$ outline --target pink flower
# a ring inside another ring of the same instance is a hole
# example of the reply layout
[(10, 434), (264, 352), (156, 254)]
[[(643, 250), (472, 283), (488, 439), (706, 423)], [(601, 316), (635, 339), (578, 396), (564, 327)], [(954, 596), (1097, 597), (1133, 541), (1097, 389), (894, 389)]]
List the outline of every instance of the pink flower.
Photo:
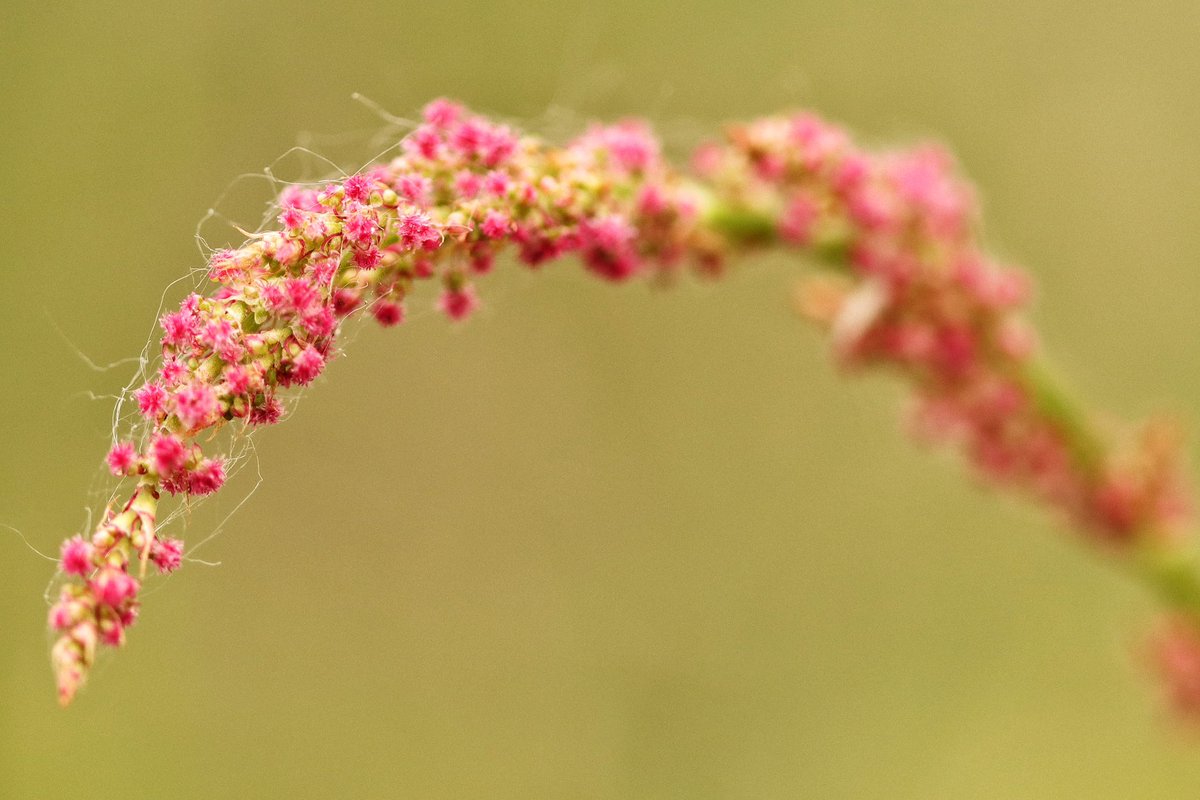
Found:
[(657, 164), (659, 157), (659, 142), (646, 124), (638, 120), (628, 120), (611, 126), (596, 127), (581, 139), (581, 144), (595, 148), (606, 153), (616, 167), (625, 172), (642, 172)]
[(248, 422), (253, 425), (264, 425), (273, 424), (279, 421), (283, 413), (283, 406), (276, 397), (270, 395), (261, 405), (257, 405), (252, 408), (248, 417)]
[(381, 263), (382, 254), (378, 247), (370, 246), (369, 248), (356, 250), (353, 258), (355, 265), (361, 269), (375, 269)]
[(354, 175), (343, 181), (343, 189), (347, 198), (361, 203), (366, 203), (370, 200), (371, 188), (370, 181), (365, 177), (361, 175)]
[(379, 226), (377, 221), (367, 208), (361, 208), (353, 211), (347, 216), (343, 223), (343, 229), (348, 239), (355, 244), (361, 247), (370, 245)]
[(322, 306), (305, 314), (301, 321), (302, 326), (312, 337), (323, 338), (332, 336), (337, 326), (336, 316), (331, 306), (327, 305)]
[(371, 308), (372, 314), (379, 324), (385, 327), (391, 327), (400, 324), (404, 319), (404, 308), (401, 304), (385, 299), (380, 299)]
[(181, 469), (187, 461), (187, 451), (180, 439), (172, 434), (154, 436), (151, 445), (151, 463), (156, 472), (161, 476), (169, 476)]
[(450, 131), (449, 143), (464, 156), (470, 158), (475, 156), (484, 145), (487, 135), (487, 130), (479, 119), (468, 119), (458, 124)]
[(483, 187), (488, 193), (497, 197), (503, 197), (508, 193), (511, 183), (508, 175), (501, 171), (494, 170), (487, 173), (483, 179)]
[(282, 212), (278, 215), (277, 220), (286, 228), (293, 231), (300, 229), (305, 223), (306, 217), (301, 211), (293, 207), (285, 207)]
[(496, 167), (508, 161), (517, 149), (518, 138), (509, 128), (502, 126), (495, 126), (488, 129), (483, 143), (482, 152), (482, 162), (489, 167)]
[(159, 374), (163, 382), (168, 386), (176, 386), (187, 374), (187, 369), (175, 356), (165, 356), (159, 371)]
[(441, 134), (433, 127), (429, 125), (423, 125), (417, 127), (402, 143), (404, 150), (409, 153), (420, 156), (429, 161), (435, 161), (441, 156), (443, 141)]
[(51, 608), (49, 615), (49, 624), (53, 629), (60, 630), (64, 630), (72, 626), (78, 621), (77, 616), (78, 604), (64, 600), (54, 604)]
[(484, 179), (476, 173), (469, 170), (461, 170), (455, 175), (454, 182), (455, 192), (464, 199), (473, 199), (478, 195), (484, 183)]
[(90, 584), (98, 601), (112, 607), (117, 607), (136, 596), (140, 588), (138, 582), (131, 576), (123, 570), (112, 567), (105, 567), (99, 571)]
[(406, 174), (398, 178), (395, 185), (399, 195), (412, 204), (424, 207), (429, 203), (432, 190), (432, 182), (428, 177), (417, 174)]
[(1155, 664), (1166, 683), (1169, 696), (1177, 712), (1193, 720), (1200, 717), (1200, 633), (1194, 620), (1179, 614), (1166, 620), (1152, 642)]
[(462, 107), (455, 103), (444, 98), (440, 98), (432, 101), (425, 106), (423, 116), (426, 123), (437, 128), (448, 128), (457, 122), (461, 116), (463, 111)]
[(183, 348), (191, 345), (196, 327), (196, 322), (194, 314), (184, 311), (168, 313), (161, 318), (160, 323), (164, 331), (163, 343), (167, 346), (177, 348)]
[(187, 492), (193, 495), (201, 496), (213, 493), (220, 489), (226, 479), (224, 463), (221, 458), (203, 460), (199, 466), (188, 475)]
[(292, 381), (300, 385), (306, 385), (312, 382), (322, 371), (325, 365), (325, 358), (311, 345), (304, 348), (293, 360), (290, 375)]
[(242, 272), (237, 251), (226, 249), (215, 252), (209, 259), (209, 275), (212, 280), (223, 283), (231, 280)]
[(458, 289), (446, 289), (439, 299), (438, 306), (452, 321), (463, 321), (478, 309), (479, 301), (472, 286), (468, 284)]
[(150, 551), (150, 558), (157, 567), (161, 573), (167, 574), (176, 570), (181, 565), (183, 550), (183, 541), (174, 538), (156, 539)]
[(225, 373), (225, 380), (229, 393), (236, 395), (244, 395), (253, 390), (261, 387), (262, 377), (256, 370), (241, 364), (237, 364), (228, 368)]
[(113, 475), (122, 476), (130, 473), (137, 461), (137, 451), (131, 443), (118, 443), (111, 448), (106, 459), (109, 468)]
[(310, 262), (307, 266), (307, 272), (309, 280), (314, 287), (328, 287), (333, 280), (339, 268), (339, 264), (337, 260), (333, 258), (326, 258)]
[(489, 209), (481, 226), (482, 233), (490, 238), (501, 238), (508, 232), (510, 223), (508, 216), (502, 212)]
[(196, 341), (208, 348), (226, 361), (235, 361), (241, 358), (242, 348), (238, 340), (239, 333), (227, 319), (216, 319), (206, 323), (201, 327)]
[(140, 389), (134, 392), (134, 396), (137, 402), (140, 413), (149, 420), (156, 421), (165, 415), (168, 395), (162, 385), (156, 382), (149, 382)]
[(361, 297), (358, 292), (350, 289), (339, 289), (334, 292), (333, 299), (333, 310), (336, 316), (340, 317), (344, 317), (350, 314), (358, 308), (361, 304)]
[(480, 245), (472, 248), (469, 254), (469, 264), (471, 271), (477, 274), (487, 274), (492, 268), (495, 261), (495, 253), (493, 249), (484, 244), (480, 243)]
[(441, 242), (441, 233), (431, 219), (425, 213), (413, 213), (403, 217), (400, 222), (399, 231), (402, 245), (407, 249), (435, 249)]
[(326, 210), (318, 200), (316, 191), (295, 185), (289, 185), (280, 193), (280, 205), (286, 208), (292, 208), (312, 212), (322, 212)]
[(77, 534), (63, 543), (61, 550), (60, 566), (63, 572), (69, 575), (86, 576), (94, 567), (93, 560), (94, 550), (92, 545)]
[(174, 396), (175, 406), (175, 413), (185, 428), (190, 429), (200, 427), (209, 421), (218, 411), (218, 400), (215, 392), (209, 385), (197, 382), (184, 387), (176, 392)]
[(125, 640), (125, 627), (118, 615), (114, 616), (109, 613), (101, 615), (98, 627), (101, 641), (105, 644), (114, 647), (118, 647), (122, 646)]
[(610, 280), (619, 281), (627, 279), (637, 272), (640, 262), (632, 246), (636, 232), (624, 217), (617, 215), (608, 215), (580, 225), (580, 234), (583, 241), (582, 255), (586, 266), (595, 273)]
[(416, 278), (425, 279), (432, 277), (437, 273), (433, 261), (427, 258), (416, 258), (413, 263), (413, 271)]
[(798, 245), (808, 245), (811, 239), (814, 225), (819, 216), (819, 208), (811, 196), (799, 192), (790, 199), (780, 224), (780, 234), (785, 240)]

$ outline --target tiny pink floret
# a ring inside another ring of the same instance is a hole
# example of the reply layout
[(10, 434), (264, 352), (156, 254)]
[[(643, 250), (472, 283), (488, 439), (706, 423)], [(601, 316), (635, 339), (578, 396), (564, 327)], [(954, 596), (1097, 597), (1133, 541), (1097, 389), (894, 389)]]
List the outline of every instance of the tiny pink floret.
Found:
[(479, 300), (472, 286), (468, 285), (458, 289), (447, 289), (441, 296), (438, 303), (439, 309), (453, 321), (460, 322), (472, 315), (479, 308)]
[(94, 550), (92, 544), (84, 540), (82, 536), (76, 535), (63, 543), (60, 562), (61, 569), (67, 574), (72, 575), (85, 576), (94, 568), (93, 559)]
[(130, 473), (137, 461), (138, 455), (134, 446), (130, 443), (118, 443), (111, 448), (106, 459), (110, 472), (116, 476), (123, 476)]

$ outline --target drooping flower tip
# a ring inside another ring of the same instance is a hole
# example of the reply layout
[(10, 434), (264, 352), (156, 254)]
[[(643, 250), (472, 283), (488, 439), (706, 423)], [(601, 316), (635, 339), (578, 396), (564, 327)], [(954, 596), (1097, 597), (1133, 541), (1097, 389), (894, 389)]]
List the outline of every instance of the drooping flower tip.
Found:
[(1176, 616), (1168, 619), (1162, 624), (1151, 640), (1151, 656), (1154, 666), (1163, 680), (1168, 698), (1173, 708), (1182, 718), (1192, 722), (1200, 723), (1200, 628), (1196, 620)]
[(87, 663), (87, 655), (83, 644), (71, 635), (79, 626), (71, 632), (64, 633), (56, 642), (51, 652), (51, 660), (55, 676), (58, 700), (61, 707), (65, 707), (70, 704), (85, 680)]

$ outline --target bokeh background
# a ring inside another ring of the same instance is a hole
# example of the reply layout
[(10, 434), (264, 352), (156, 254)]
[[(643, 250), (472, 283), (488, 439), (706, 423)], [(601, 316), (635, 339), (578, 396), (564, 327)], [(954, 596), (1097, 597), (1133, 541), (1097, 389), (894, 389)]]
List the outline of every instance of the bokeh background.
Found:
[[(590, 119), (646, 114), (679, 150), (724, 121), (799, 105), (814, 107), (880, 144), (933, 136), (951, 143), (982, 192), (991, 245), (1036, 274), (1043, 339), (1083, 395), (1124, 418), (1165, 407), (1200, 420), (1199, 275), (1200, 6), (1193, 3), (938, 2), (540, 3), (6, 2), (0, 12), (0, 276), (0, 524), (0, 669), (0, 797), (688, 798), (1190, 798), (1200, 786), (1200, 742), (1167, 722), (1134, 654), (1153, 610), (1139, 592), (1032, 509), (973, 488), (951, 461), (916, 451), (899, 432), (900, 390), (882, 377), (847, 381), (834, 372), (818, 336), (789, 314), (787, 299), (797, 265), (776, 257), (747, 261), (718, 286), (687, 283), (670, 292), (601, 285), (567, 263), (534, 275), (504, 267), (483, 284), (487, 310), (460, 330), (427, 313), (395, 332), (365, 327), (287, 424), (257, 437), (264, 482), (199, 558), (153, 590), (126, 649), (105, 659), (73, 708), (56, 708), (48, 666), (42, 592), (53, 568), (22, 543), (52, 554), (98, 499), (113, 393), (129, 378), (129, 364), (97, 373), (78, 354), (103, 365), (136, 354), (146, 342), (164, 286), (199, 265), (195, 225), (240, 173), (255, 173), (299, 142), (351, 168), (370, 156), (387, 123), (350, 97), (357, 90), (401, 117), (443, 93), (559, 137)], [(256, 483), (253, 468), (188, 520), (186, 537), (200, 541)], [(271, 187), (253, 179), (238, 182), (219, 207), (230, 218), (253, 226)], [(285, 179), (327, 169), (300, 155), (278, 165)], [(216, 245), (242, 237), (213, 220), (202, 231)]]

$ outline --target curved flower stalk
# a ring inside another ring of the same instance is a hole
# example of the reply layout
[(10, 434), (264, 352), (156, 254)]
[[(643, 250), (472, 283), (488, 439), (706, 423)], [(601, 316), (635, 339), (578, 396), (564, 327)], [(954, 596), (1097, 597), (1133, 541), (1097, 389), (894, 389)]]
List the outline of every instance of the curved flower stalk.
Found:
[(467, 319), (480, 303), (474, 284), (507, 248), (534, 270), (565, 255), (576, 255), (591, 273), (608, 281), (670, 277), (687, 268), (716, 277), (732, 257), (768, 246), (806, 251), (829, 269), (805, 279), (797, 300), (802, 311), (828, 329), (838, 360), (848, 366), (890, 366), (911, 385), (915, 402), (912, 423), (917, 436), (954, 446), (986, 483), (1022, 492), (1063, 516), (1086, 537), (1108, 548), (1161, 596), (1171, 616), (1158, 658), (1182, 707), (1200, 712), (1200, 587), (1190, 551), (1188, 505), (1179, 472), (1175, 438), (1162, 424), (1114, 441), (1052, 383), (1022, 312), (1029, 295), (1026, 276), (989, 258), (980, 247), (972, 192), (939, 148), (873, 153), (858, 148), (842, 130), (809, 115), (770, 117), (730, 128), (722, 141), (701, 146), (687, 172), (668, 166), (650, 129), (637, 120), (594, 129), (558, 148), (440, 100), (426, 106), (423, 123), (403, 141), (400, 156), (342, 180), (284, 190), (278, 201), (278, 229), (255, 235), (239, 248), (215, 253), (208, 266), (212, 292), (187, 296), (179, 309), (162, 317), (162, 354), (154, 377), (133, 393), (143, 421), (107, 454), (110, 470), (132, 486), (127, 503), (108, 510), (90, 537), (76, 536), (63, 544), (61, 570), (68, 578), (49, 616), (58, 637), (51, 654), (61, 703), (71, 702), (101, 646), (120, 647), (139, 610), (138, 592), (149, 568), (168, 573), (180, 566), (184, 544), (156, 532), (157, 506), (165, 495), (201, 496), (216, 492), (225, 481), (225, 458), (202, 447), (221, 426), (262, 426), (279, 420), (285, 391), (311, 383), (337, 354), (339, 328), (351, 316), (368, 314), (385, 327), (398, 325), (424, 282), (439, 286), (437, 304), (452, 321)]

